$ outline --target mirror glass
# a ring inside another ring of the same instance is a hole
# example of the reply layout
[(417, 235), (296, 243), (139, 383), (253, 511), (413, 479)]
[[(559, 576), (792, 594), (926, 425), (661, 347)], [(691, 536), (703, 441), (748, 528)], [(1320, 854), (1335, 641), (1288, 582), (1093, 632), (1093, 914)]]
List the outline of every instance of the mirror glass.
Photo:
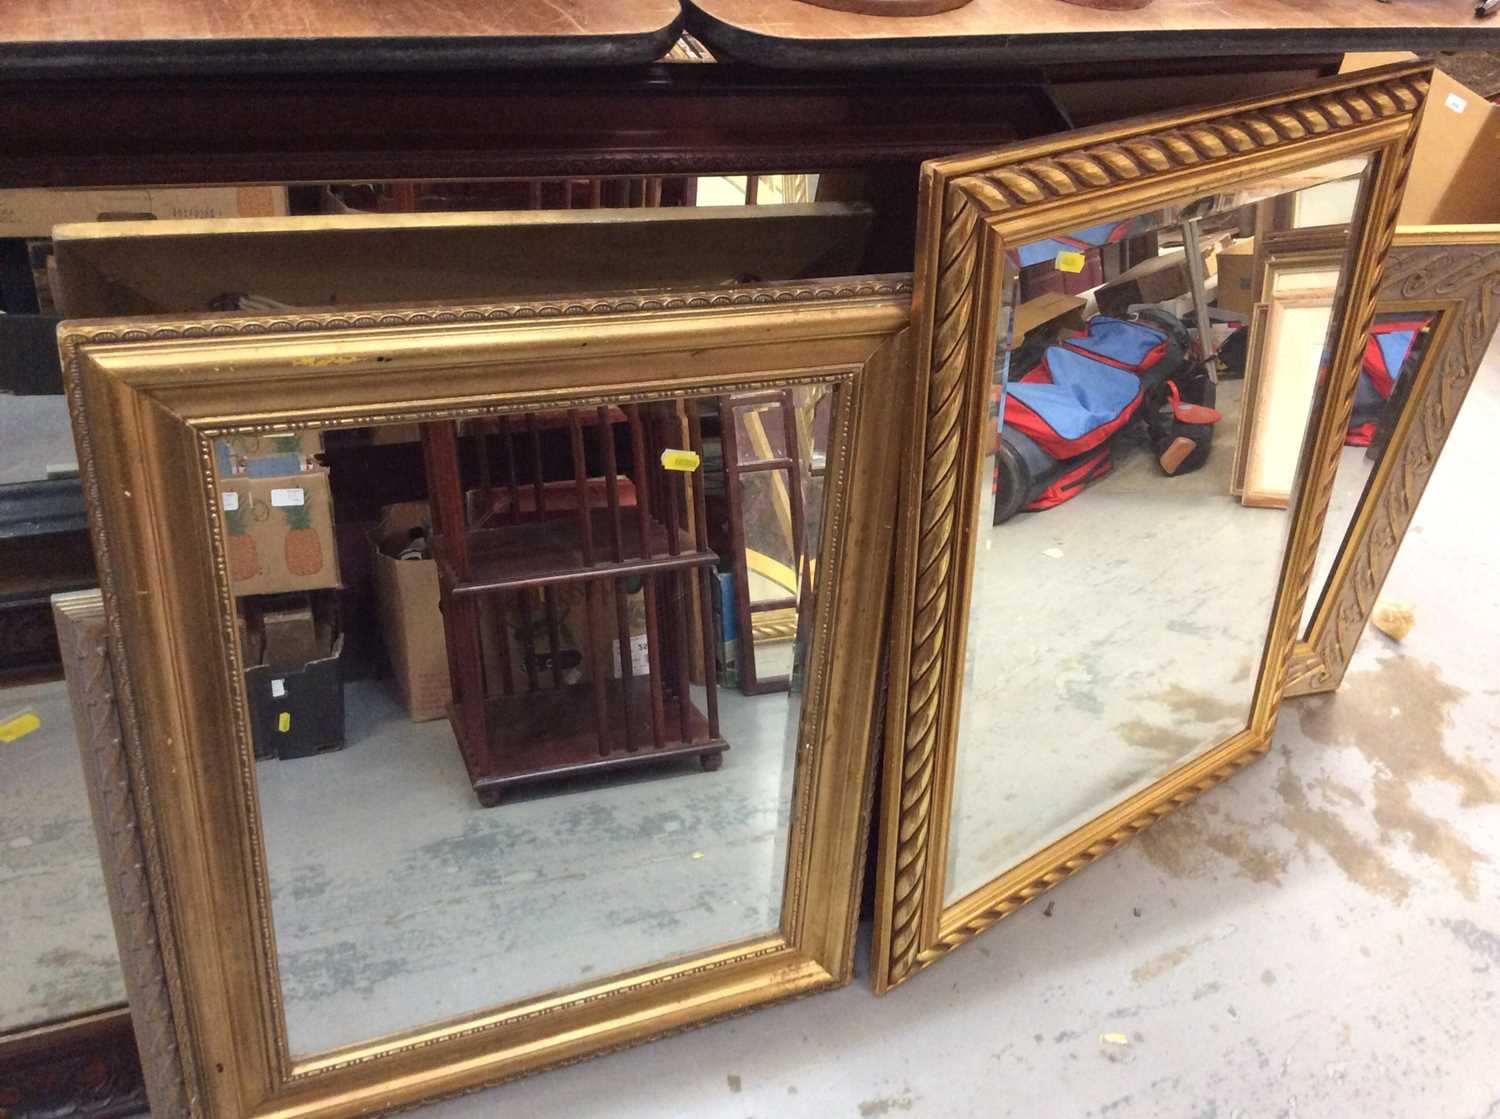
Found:
[[(286, 1029), (294, 1057), (317, 1053), (571, 988), (779, 930), (796, 789), (796, 746), (825, 477), (827, 435), (844, 399), (837, 387), (806, 383), (756, 397), (725, 395), (489, 415), (460, 421), (221, 438), (216, 442), (218, 513), (239, 628), (244, 697), (256, 753), (255, 769)], [(780, 690), (744, 687), (744, 634), (773, 619), (778, 631), (761, 653)]]
[(1411, 397), (1411, 391), (1429, 351), (1437, 316), (1420, 309), (1389, 311), (1377, 315), (1363, 352), (1353, 411), (1338, 465), (1301, 624), (1305, 635), (1328, 587), (1328, 580), (1361, 505), (1375, 469), (1390, 442), (1397, 421)]
[[(945, 902), (953, 903), (1247, 726), (1278, 590), (1308, 421), (1324, 387), (1325, 351), (1336, 325), (1345, 255), (1367, 170), (1364, 159), (1344, 161), (1144, 214), (1127, 214), (1007, 252), (989, 425), (980, 440), (981, 482), (945, 881)], [(1270, 268), (1276, 236), (1312, 225), (1336, 250)]]
[(61, 676), (49, 602), (50, 594), (92, 586), (94, 578), (65, 400), (61, 395), (0, 395), (0, 946), (0, 1045), (6, 1034), (45, 1023), (64, 1021), (124, 1003), (124, 988), (66, 685)]

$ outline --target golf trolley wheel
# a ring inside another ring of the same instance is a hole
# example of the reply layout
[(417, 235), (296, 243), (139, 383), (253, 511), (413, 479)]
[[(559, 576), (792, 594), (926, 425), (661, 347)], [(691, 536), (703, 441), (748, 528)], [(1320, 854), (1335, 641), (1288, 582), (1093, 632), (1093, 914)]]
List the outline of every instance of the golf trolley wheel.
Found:
[(1020, 452), (1001, 439), (996, 455), (995, 480), (995, 497), (992, 524), (999, 525), (1010, 519), (1024, 506), (1032, 481), (1030, 471)]

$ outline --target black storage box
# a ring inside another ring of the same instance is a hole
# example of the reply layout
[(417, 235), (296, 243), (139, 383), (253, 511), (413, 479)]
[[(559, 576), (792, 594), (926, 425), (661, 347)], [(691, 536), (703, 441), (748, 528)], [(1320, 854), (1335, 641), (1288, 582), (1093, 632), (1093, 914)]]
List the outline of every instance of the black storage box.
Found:
[(344, 639), (330, 611), (316, 624), (320, 657), (296, 668), (276, 668), (264, 662), (246, 669), (245, 680), (255, 757), (301, 758), (338, 749), (345, 745), (345, 719), (342, 691), (341, 659)]

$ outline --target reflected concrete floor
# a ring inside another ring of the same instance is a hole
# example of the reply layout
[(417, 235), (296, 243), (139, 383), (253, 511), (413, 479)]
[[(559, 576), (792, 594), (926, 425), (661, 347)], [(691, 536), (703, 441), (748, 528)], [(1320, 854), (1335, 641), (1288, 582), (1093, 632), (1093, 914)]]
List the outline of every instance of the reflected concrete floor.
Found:
[(1496, 350), (1468, 401), (1386, 586), (1386, 597), (1416, 604), (1417, 626), (1401, 645), (1367, 632), (1340, 692), (1287, 705), (1268, 756), (880, 1000), (870, 994), (864, 967), (852, 986), (427, 1108), (426, 1119), (695, 1116), (704, 1119), (1054, 1119), (1269, 1119), (1275, 1117), (1495, 1119), (1500, 1109), (1500, 767), (1500, 528), (1475, 507), (1491, 508), (1497, 476), (1493, 432), (1500, 429), (1500, 362)]
[(1245, 507), (1229, 494), (1242, 381), (1220, 384), (1217, 403), (1224, 416), (1205, 467), (1180, 477), (1164, 477), (1147, 448), (1116, 443), (1113, 472), (1073, 500), (1050, 510), (1019, 514), (1001, 526), (982, 525), (977, 537), (975, 579), (970, 615), (946, 893), (954, 901), (1090, 819), (1101, 810), (1246, 726), (1285, 545), (1288, 516), (1284, 510)]
[(1304, 605), (1302, 625), (1304, 629), (1311, 621), (1319, 600), (1319, 592), (1324, 586), (1341, 550), (1342, 543), (1376, 463), (1367, 457), (1368, 447), (1346, 446), (1341, 451), (1326, 517), (1324, 533), (1319, 545), (1310, 583), (1311, 590)]
[(447, 720), (412, 724), (380, 683), (362, 682), (346, 686), (347, 748), (318, 757), (257, 763), (281, 979), (292, 1052), (306, 1055), (416, 1027), (521, 997), (574, 986), (682, 954), (773, 931), (779, 926), (795, 739), (786, 729), (790, 704), (785, 694), (751, 698), (720, 690), (721, 729), (730, 746), (719, 771), (702, 773), (696, 761), (517, 790), (492, 809), (478, 807)]
[(0, 689), (0, 723), (26, 710), (36, 714), (40, 728), (10, 743), (0, 743), (0, 1032), (122, 1004), (126, 998), (65, 684), (59, 682)]

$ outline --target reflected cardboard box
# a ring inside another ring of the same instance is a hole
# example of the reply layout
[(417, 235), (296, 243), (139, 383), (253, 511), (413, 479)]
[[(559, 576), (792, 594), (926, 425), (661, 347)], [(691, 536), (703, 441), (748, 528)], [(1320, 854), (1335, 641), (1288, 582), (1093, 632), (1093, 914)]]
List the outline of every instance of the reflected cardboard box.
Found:
[(417, 536), (430, 538), (430, 513), (427, 501), (399, 503), (382, 509), (380, 522), (371, 535), (372, 562), (382, 632), (401, 703), (414, 722), (444, 718), (452, 695), (440, 604), (437, 566), (428, 549), (423, 558), (399, 558)]
[(273, 594), (338, 587), (340, 580), (333, 530), (332, 504), (327, 471), (321, 468), (312, 472), (282, 476), (258, 477), (249, 475), (221, 478), (219, 491), (231, 590), (237, 596)]
[(243, 477), (271, 477), (314, 472), (322, 469), (323, 442), (321, 432), (315, 429), (271, 434), (242, 434), (216, 439), (214, 446), (216, 467), (220, 478)]
[(340, 749), (346, 744), (341, 665), (343, 638), (338, 622), (336, 596), (328, 592), (241, 600), (238, 616), (245, 667), (245, 683), (252, 740), (256, 758), (301, 758)]
[(1255, 241), (1254, 237), (1237, 240), (1220, 251), (1217, 257), (1218, 278), (1217, 305), (1220, 310), (1231, 312), (1242, 317), (1248, 322), (1252, 314), (1254, 301)]
[[(621, 678), (621, 634), (616, 602), (618, 591), (610, 580), (593, 580), (559, 585), (550, 591), (551, 606), (541, 589), (518, 590), (506, 602), (503, 619), (496, 599), (482, 602), (480, 612), (486, 664), (492, 677), (489, 683), (493, 692), (523, 693), (534, 685), (538, 690), (583, 683), (593, 678), (597, 666), (603, 666), (611, 678)], [(629, 651), (631, 676), (644, 677), (650, 672), (643, 587), (638, 577), (627, 578), (624, 599), (625, 643)], [(664, 578), (659, 584), (659, 593), (666, 593), (673, 581)], [(508, 644), (503, 654), (498, 645), (502, 631)], [(502, 676), (508, 664), (511, 676), (509, 688)]]
[(285, 186), (256, 186), (99, 189), (64, 189), (42, 188), (0, 189), (0, 237), (51, 237), (54, 225), (129, 220), (169, 220), (283, 216), (289, 211)]

